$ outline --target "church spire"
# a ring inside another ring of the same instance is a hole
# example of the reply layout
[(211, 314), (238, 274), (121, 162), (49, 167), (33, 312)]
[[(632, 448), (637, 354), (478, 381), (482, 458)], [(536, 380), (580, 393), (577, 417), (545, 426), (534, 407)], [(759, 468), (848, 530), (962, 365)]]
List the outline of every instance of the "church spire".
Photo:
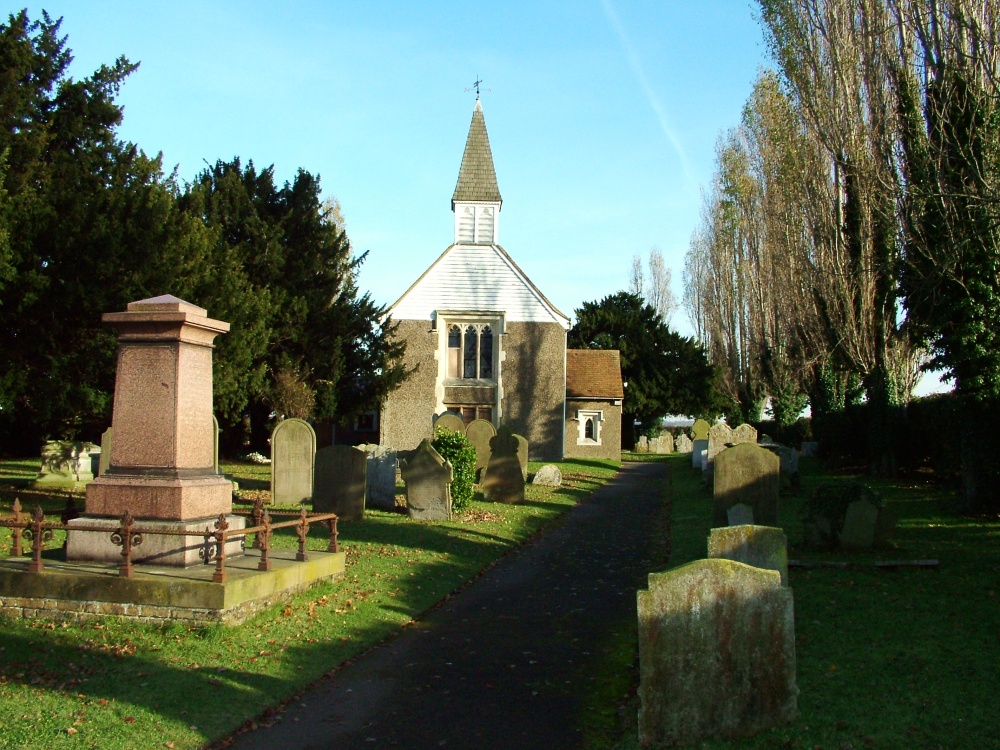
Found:
[(477, 97), (456, 186), (452, 199), (452, 209), (455, 213), (455, 243), (496, 243), (497, 219), (502, 203), (481, 103)]

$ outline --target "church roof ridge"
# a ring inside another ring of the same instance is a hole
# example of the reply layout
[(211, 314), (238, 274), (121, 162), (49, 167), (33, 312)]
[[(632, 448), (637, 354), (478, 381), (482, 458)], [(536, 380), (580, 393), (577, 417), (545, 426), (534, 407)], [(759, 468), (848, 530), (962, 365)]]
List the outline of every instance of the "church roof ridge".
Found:
[(486, 126), (481, 104), (477, 98), (475, 105), (455, 190), (452, 199), (452, 210), (456, 202), (479, 201), (502, 203)]

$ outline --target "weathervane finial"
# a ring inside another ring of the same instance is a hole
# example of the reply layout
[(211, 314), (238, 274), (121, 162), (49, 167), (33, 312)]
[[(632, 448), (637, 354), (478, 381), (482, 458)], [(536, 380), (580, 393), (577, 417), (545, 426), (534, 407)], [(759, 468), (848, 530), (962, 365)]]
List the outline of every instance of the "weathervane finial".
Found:
[[(477, 75), (477, 79), (474, 83), (471, 88), (465, 88), (466, 93), (474, 89), (476, 93), (476, 100), (478, 101), (480, 98), (482, 80)], [(490, 92), (490, 89), (482, 89), (483, 91)]]

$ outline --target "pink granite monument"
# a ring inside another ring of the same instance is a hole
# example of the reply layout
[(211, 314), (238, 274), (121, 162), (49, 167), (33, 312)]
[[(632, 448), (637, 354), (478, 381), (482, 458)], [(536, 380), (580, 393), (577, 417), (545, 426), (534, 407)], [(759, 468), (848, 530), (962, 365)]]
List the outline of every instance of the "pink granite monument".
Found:
[[(120, 550), (106, 533), (86, 530), (88, 526), (104, 526), (117, 521), (127, 509), (141, 528), (192, 532), (191, 536), (146, 534), (132, 556), (135, 561), (184, 566), (203, 562), (206, 548), (202, 535), (222, 516), (226, 516), (231, 528), (244, 528), (245, 519), (231, 515), (232, 484), (215, 470), (215, 432), (212, 395), (212, 353), (214, 337), (229, 330), (229, 323), (209, 318), (206, 310), (169, 295), (128, 303), (126, 312), (108, 313), (101, 318), (120, 332), (112, 425), (114, 437), (107, 471), (87, 486), (84, 516), (73, 521), (67, 548), (67, 560), (117, 561)], [(241, 552), (241, 538), (227, 544), (227, 556)]]

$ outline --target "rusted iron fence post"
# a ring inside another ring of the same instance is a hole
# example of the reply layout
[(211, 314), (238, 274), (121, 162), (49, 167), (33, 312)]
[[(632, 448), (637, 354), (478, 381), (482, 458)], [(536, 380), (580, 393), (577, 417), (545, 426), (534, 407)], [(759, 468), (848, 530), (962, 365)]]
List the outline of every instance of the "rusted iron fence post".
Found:
[(23, 555), (22, 542), (22, 536), (23, 530), (21, 515), (22, 507), (18, 498), (15, 497), (13, 504), (13, 519), (11, 528), (12, 534), (12, 544), (10, 557), (20, 557)]
[[(261, 526), (266, 512), (264, 508), (264, 504), (263, 499), (258, 497), (254, 502), (252, 512), (253, 527)], [(255, 536), (252, 548), (257, 549), (261, 549), (260, 531)]]
[(32, 519), (28, 527), (27, 531), (30, 535), (32, 542), (32, 559), (28, 567), (28, 572), (33, 573), (38, 573), (42, 572), (44, 567), (41, 555), (45, 541), (52, 540), (53, 534), (51, 530), (43, 530), (44, 518), (44, 513), (40, 505), (37, 505), (32, 513)]
[(327, 550), (328, 552), (335, 553), (339, 551), (338, 538), (338, 527), (337, 529), (338, 518), (335, 516), (330, 518), (328, 522), (330, 527), (330, 535)]
[(299, 523), (295, 526), (298, 539), (298, 550), (296, 556), (296, 561), (306, 561), (308, 558), (306, 552), (306, 539), (309, 528), (309, 521), (304, 504), (301, 508)]
[(271, 571), (271, 563), (269, 554), (271, 543), (271, 518), (269, 513), (263, 509), (263, 516), (262, 520), (263, 530), (255, 535), (255, 544), (261, 551), (261, 558), (257, 568), (260, 571)]
[(143, 535), (134, 531), (134, 518), (127, 509), (121, 516), (119, 528), (111, 534), (111, 542), (122, 547), (121, 555), (123, 559), (119, 569), (119, 576), (124, 577), (131, 577), (134, 571), (132, 563), (132, 548), (139, 545), (143, 542)]
[(225, 569), (226, 545), (226, 538), (229, 525), (224, 512), (215, 523), (216, 532), (214, 534), (216, 542), (216, 567), (213, 577), (213, 581), (217, 583), (225, 583), (227, 580), (227, 573)]

